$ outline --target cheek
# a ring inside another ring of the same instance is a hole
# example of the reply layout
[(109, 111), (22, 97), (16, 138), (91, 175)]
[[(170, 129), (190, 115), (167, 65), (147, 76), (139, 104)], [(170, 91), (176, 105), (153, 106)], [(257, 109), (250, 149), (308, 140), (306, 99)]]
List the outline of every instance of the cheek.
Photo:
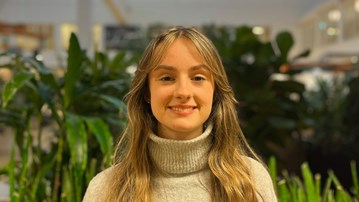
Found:
[(209, 86), (206, 91), (205, 91), (203, 96), (206, 97), (206, 98), (208, 101), (209, 102), (212, 104), (214, 96), (214, 90), (212, 86)]
[(170, 96), (170, 91), (168, 89), (161, 87), (157, 87), (159, 88), (154, 87), (153, 89), (150, 89), (150, 93), (151, 99), (152, 101), (152, 99), (157, 101), (158, 102), (164, 101), (162, 100)]
[(151, 101), (152, 104), (152, 100), (157, 98), (155, 97), (158, 97), (159, 91), (159, 89), (154, 82), (155, 81), (151, 81), (150, 79), (149, 86), (149, 97)]
[(154, 85), (153, 88), (150, 88), (150, 103), (152, 111), (154, 114), (160, 112), (158, 111), (162, 111), (166, 106), (170, 97), (170, 95), (169, 91), (164, 88), (160, 87), (161, 88), (156, 88)]
[(199, 97), (201, 101), (201, 102), (203, 105), (204, 106), (209, 110), (211, 110), (212, 105), (213, 101), (213, 89), (211, 88), (207, 88), (207, 90), (205, 91), (202, 90)]

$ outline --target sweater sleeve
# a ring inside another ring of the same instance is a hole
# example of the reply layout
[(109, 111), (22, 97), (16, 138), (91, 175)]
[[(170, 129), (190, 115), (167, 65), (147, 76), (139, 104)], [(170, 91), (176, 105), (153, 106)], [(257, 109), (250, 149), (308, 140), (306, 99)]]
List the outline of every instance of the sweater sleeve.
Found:
[(108, 176), (111, 169), (112, 168), (108, 169), (107, 169), (97, 174), (90, 182), (85, 193), (83, 200), (83, 202), (100, 202), (105, 200), (105, 196), (104, 193), (106, 193), (105, 190), (108, 186)]
[(255, 160), (251, 158), (248, 158), (249, 160), (252, 172), (251, 174), (258, 192), (259, 196), (259, 201), (268, 202), (277, 202), (277, 197), (274, 189), (273, 182), (267, 170), (262, 164)]

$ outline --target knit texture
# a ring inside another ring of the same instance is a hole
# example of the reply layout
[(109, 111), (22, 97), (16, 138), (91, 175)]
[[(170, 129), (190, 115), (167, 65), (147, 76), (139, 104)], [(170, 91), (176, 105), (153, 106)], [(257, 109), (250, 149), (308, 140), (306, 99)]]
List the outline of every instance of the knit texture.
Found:
[[(194, 139), (182, 141), (165, 139), (157, 136), (154, 134), (150, 134), (149, 149), (151, 159), (155, 166), (160, 169), (163, 175), (153, 177), (152, 180), (154, 191), (154, 201), (157, 202), (196, 202), (200, 201), (202, 202), (211, 201), (211, 181), (210, 179), (211, 173), (207, 163), (208, 155), (212, 142), (212, 134), (211, 136), (212, 125), (209, 125), (203, 133)], [(253, 179), (258, 192), (259, 201), (268, 202), (276, 202), (277, 200), (271, 179), (266, 169), (258, 162), (251, 158), (245, 157), (251, 168)], [(88, 187), (83, 202), (92, 202), (103, 201), (103, 189), (106, 189), (107, 182), (111, 175), (112, 167), (100, 173), (92, 179)]]
[(184, 202), (211, 201), (210, 186), (210, 173), (207, 161), (212, 139), (211, 133), (212, 129), (212, 125), (209, 125), (201, 135), (193, 139), (181, 141), (162, 138), (150, 133), (149, 150), (151, 159), (156, 166), (163, 174), (162, 176), (154, 178), (153, 182), (154, 192), (154, 201), (159, 202), (169, 202), (167, 201)]
[(152, 133), (150, 134), (149, 149), (151, 159), (158, 168), (163, 172), (170, 174), (187, 174), (191, 173), (196, 172), (203, 169), (208, 165), (207, 161), (209, 152), (211, 145), (212, 140), (212, 136), (210, 136), (213, 126), (209, 125), (203, 133), (199, 136), (193, 139), (189, 140), (174, 140), (162, 138)]

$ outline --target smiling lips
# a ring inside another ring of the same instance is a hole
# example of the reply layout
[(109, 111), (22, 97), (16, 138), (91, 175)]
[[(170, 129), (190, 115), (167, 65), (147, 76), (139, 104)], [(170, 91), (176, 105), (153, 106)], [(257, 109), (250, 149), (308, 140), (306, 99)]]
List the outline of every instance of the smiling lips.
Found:
[(184, 105), (177, 105), (173, 106), (170, 106), (169, 109), (173, 112), (179, 115), (188, 115), (192, 113), (197, 107), (196, 106)]

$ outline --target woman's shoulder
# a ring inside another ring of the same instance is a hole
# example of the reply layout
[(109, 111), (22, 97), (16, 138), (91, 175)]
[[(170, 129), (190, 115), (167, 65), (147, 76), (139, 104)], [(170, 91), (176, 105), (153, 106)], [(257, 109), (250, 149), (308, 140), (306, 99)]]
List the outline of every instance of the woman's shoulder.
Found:
[(246, 156), (244, 156), (245, 161), (247, 162), (252, 172), (252, 174), (266, 174), (264, 175), (268, 174), (268, 171), (263, 164), (256, 160), (250, 157)]
[(114, 167), (110, 167), (106, 169), (97, 174), (96, 176), (92, 178), (88, 186), (85, 194), (83, 200), (83, 202), (99, 201), (103, 201), (104, 197), (105, 190), (106, 190), (109, 184), (109, 179), (111, 179), (111, 175), (113, 171)]
[(273, 201), (277, 201), (276, 195), (274, 189), (273, 182), (269, 173), (265, 165), (254, 159), (249, 157), (245, 157), (246, 162), (248, 162), (251, 173), (252, 178), (255, 185), (259, 194), (263, 200), (264, 201), (268, 201), (272, 202)]
[(267, 169), (266, 169), (265, 165), (254, 159), (246, 156), (247, 157), (244, 157), (246, 162), (248, 163), (251, 173), (251, 175), (255, 182), (258, 187), (258, 185), (260, 186), (265, 183), (269, 182), (272, 183), (272, 180)]

